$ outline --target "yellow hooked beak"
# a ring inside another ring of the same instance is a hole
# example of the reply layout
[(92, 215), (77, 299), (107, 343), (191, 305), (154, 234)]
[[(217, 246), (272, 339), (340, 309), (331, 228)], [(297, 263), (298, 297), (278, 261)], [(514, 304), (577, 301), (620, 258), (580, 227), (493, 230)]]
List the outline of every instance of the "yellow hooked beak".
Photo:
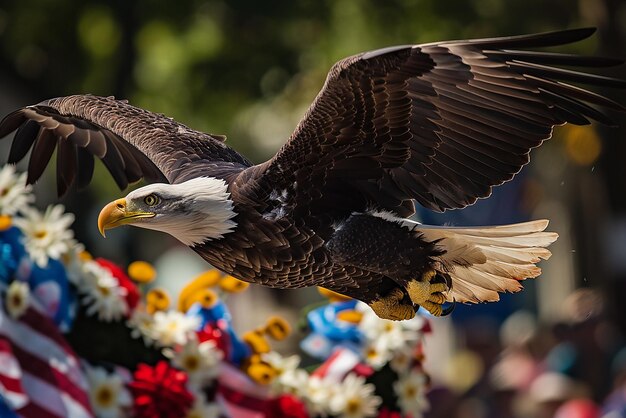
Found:
[(128, 211), (125, 197), (114, 201), (106, 205), (101, 211), (98, 218), (98, 228), (103, 237), (105, 237), (105, 231), (122, 225), (130, 224), (136, 221), (137, 219), (154, 217), (156, 214), (151, 212), (133, 211)]

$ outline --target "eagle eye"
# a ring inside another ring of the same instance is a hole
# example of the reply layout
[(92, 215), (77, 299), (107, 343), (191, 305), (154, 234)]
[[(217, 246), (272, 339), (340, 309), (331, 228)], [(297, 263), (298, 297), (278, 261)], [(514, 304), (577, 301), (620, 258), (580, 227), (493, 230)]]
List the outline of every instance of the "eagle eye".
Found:
[(160, 200), (159, 197), (154, 194), (150, 194), (144, 198), (144, 202), (149, 206), (154, 206), (159, 203)]

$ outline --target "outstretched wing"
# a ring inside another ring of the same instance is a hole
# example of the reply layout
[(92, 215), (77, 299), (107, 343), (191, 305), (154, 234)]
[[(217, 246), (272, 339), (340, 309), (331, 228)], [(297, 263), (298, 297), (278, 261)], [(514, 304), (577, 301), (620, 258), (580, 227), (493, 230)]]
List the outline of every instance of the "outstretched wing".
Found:
[(390, 210), (402, 216), (410, 215), (414, 209), (410, 199), (415, 199), (424, 206), (437, 211), (463, 207), (490, 195), (492, 187), (509, 180), (529, 161), (529, 151), (550, 137), (553, 127), (568, 122), (581, 125), (594, 121), (610, 125), (612, 120), (591, 105), (624, 111), (624, 107), (602, 96), (566, 83), (571, 82), (597, 86), (626, 87), (625, 81), (552, 66), (585, 67), (602, 67), (620, 64), (620, 60), (543, 52), (526, 51), (525, 49), (566, 44), (586, 38), (593, 33), (594, 29), (580, 29), (535, 35), (391, 47), (346, 58), (333, 66), (321, 91), (289, 140), (270, 161), (247, 170), (243, 175), (252, 192), (276, 192), (277, 203), (301, 216), (353, 211), (373, 207)]
[(250, 165), (243, 157), (225, 145), (223, 137), (213, 136), (193, 130), (164, 116), (131, 106), (125, 101), (88, 95), (78, 95), (47, 100), (18, 110), (5, 117), (0, 124), (0, 139), (17, 129), (10, 151), (8, 162), (15, 163), (22, 159), (32, 147), (28, 168), (28, 183), (34, 183), (42, 174), (57, 147), (57, 184), (59, 196), (63, 195), (75, 182), (80, 189), (91, 181), (94, 165), (93, 155), (100, 158), (112, 175), (118, 186), (123, 190), (128, 184), (144, 178), (153, 181), (178, 182), (217, 171), (226, 171), (230, 168), (242, 168)]

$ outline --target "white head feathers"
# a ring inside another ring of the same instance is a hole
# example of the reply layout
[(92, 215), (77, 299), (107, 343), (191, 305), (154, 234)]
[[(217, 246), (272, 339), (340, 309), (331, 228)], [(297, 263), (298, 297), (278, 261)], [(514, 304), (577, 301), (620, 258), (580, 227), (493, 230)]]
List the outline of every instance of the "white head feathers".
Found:
[(197, 245), (207, 241), (221, 238), (226, 234), (233, 231), (238, 224), (232, 219), (236, 216), (225, 181), (211, 177), (198, 177), (179, 184), (151, 184), (133, 191), (126, 196), (127, 204), (139, 209), (146, 209), (145, 198), (149, 195), (156, 195), (159, 203), (148, 209), (156, 214), (156, 217), (143, 219), (139, 222), (134, 223), (135, 226), (166, 232), (175, 237), (184, 244), (191, 246)]

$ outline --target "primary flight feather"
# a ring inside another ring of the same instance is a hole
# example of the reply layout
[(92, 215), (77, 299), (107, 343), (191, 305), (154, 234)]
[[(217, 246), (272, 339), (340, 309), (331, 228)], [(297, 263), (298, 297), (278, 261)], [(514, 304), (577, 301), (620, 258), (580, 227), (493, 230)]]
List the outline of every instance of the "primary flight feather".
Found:
[(21, 160), (32, 147), (28, 170), (28, 182), (37, 182), (56, 149), (58, 194), (63, 195), (71, 186), (86, 187), (93, 173), (93, 155), (101, 159), (121, 189), (142, 178), (158, 182), (136, 190), (104, 207), (97, 222), (101, 231), (125, 224), (167, 232), (188, 246), (214, 266), (245, 281), (273, 287), (292, 288), (317, 285), (362, 300), (384, 319), (409, 319), (420, 305), (435, 315), (446, 314), (445, 301), (477, 302), (498, 300), (498, 292), (521, 290), (520, 280), (541, 274), (536, 263), (551, 256), (547, 248), (558, 236), (545, 231), (548, 221), (541, 220), (506, 226), (449, 228), (423, 225), (406, 219), (414, 213), (414, 201), (435, 211), (464, 207), (491, 194), (492, 187), (510, 180), (529, 160), (529, 151), (549, 138), (556, 124), (613, 123), (598, 107), (622, 111), (626, 108), (605, 97), (569, 83), (625, 88), (626, 81), (557, 67), (605, 67), (622, 63), (612, 59), (527, 50), (570, 43), (591, 36), (593, 28), (533, 35), (400, 46), (359, 54), (340, 61), (331, 68), (324, 86), (288, 141), (271, 160), (255, 166), (224, 143), (224, 137), (195, 131), (168, 118), (111, 98), (80, 95), (51, 99), (10, 113), (0, 124), (0, 138), (17, 129), (9, 155), (9, 164)]

